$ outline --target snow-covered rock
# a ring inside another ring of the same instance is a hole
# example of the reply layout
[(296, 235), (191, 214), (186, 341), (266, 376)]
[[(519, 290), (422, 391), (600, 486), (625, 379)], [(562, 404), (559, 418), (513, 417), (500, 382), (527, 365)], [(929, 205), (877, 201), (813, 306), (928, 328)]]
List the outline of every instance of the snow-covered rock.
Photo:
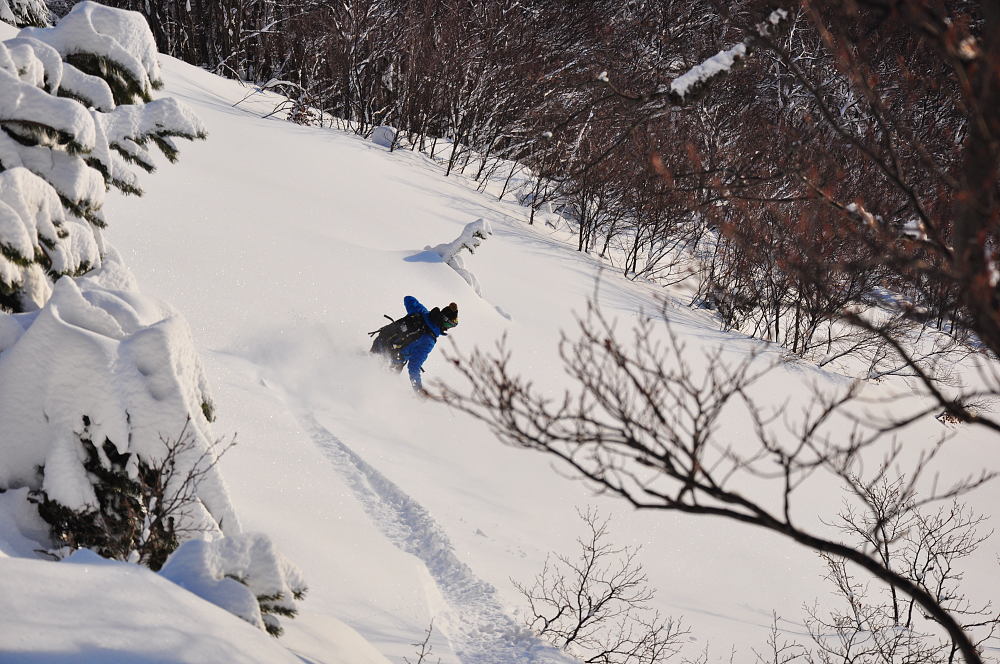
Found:
[(370, 140), (377, 145), (390, 149), (392, 148), (398, 131), (394, 128), (389, 126), (378, 126), (371, 132)]

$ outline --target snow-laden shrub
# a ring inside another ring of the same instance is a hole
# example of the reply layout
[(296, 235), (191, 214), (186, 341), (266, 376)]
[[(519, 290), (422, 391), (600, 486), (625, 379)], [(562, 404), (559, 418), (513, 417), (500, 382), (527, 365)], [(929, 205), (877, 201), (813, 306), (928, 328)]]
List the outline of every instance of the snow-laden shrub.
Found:
[(243, 534), (212, 540), (192, 540), (185, 543), (172, 554), (161, 570), (160, 574), (196, 594), (276, 636), (283, 632), (278, 616), (293, 617), (297, 612), (295, 600), (301, 599), (307, 590), (300, 572), (277, 551), (269, 538), (259, 534)]
[(463, 258), (460, 254), (463, 249), (467, 250), (470, 254), (474, 254), (476, 249), (493, 233), (492, 227), (487, 220), (481, 218), (466, 225), (459, 237), (451, 242), (438, 245), (433, 247), (427, 246), (425, 250), (439, 255), (441, 259), (456, 271), (475, 291), (478, 295), (482, 296), (482, 290), (478, 280), (474, 274), (466, 268)]
[(322, 113), (303, 101), (296, 100), (292, 104), (287, 114), (286, 121), (303, 126), (322, 126)]
[(162, 437), (164, 451), (155, 459), (139, 456), (134, 452), (120, 453), (112, 441), (106, 438), (99, 446), (89, 437), (90, 420), (85, 416), (80, 441), (86, 455), (83, 464), (91, 482), (97, 505), (75, 510), (49, 498), (44, 490), (31, 491), (29, 501), (37, 504), (39, 514), (49, 526), (58, 554), (83, 548), (90, 549), (107, 558), (135, 562), (157, 571), (182, 540), (219, 532), (219, 523), (200, 515), (202, 481), (213, 472), (218, 459), (230, 445), (201, 448), (187, 421), (177, 437)]
[(46, 4), (45, 0), (0, 0), (0, 21), (17, 26), (36, 26), (40, 27), (48, 25), (51, 18), (50, 11)]
[(182, 538), (238, 533), (240, 527), (223, 482), (214, 463), (216, 451), (208, 419), (212, 408), (202, 367), (185, 321), (175, 311), (128, 288), (130, 277), (112, 251), (102, 269), (83, 279), (60, 278), (49, 301), (38, 312), (0, 315), (0, 484), (0, 489), (29, 487), (51, 527), (55, 545), (89, 546), (107, 556), (157, 566)]
[(142, 15), (82, 1), (53, 28), (24, 28), (16, 38), (0, 42), (0, 308), (16, 312), (38, 310), (50, 295), (52, 283), (62, 275), (80, 275), (100, 265), (105, 251), (101, 230), (107, 224), (102, 210), (106, 193), (111, 186), (131, 195), (141, 193), (132, 164), (151, 172), (155, 162), (146, 147), (152, 142), (172, 161), (178, 153), (171, 137), (203, 138), (206, 131), (194, 115), (173, 99), (151, 100), (152, 91), (162, 85), (155, 43)]

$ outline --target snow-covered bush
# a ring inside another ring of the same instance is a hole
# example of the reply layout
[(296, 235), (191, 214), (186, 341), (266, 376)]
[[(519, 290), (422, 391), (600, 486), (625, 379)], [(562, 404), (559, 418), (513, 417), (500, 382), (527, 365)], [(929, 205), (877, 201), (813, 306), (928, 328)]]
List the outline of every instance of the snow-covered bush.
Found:
[(286, 117), (287, 121), (304, 126), (322, 126), (322, 116), (321, 112), (301, 101), (297, 100), (291, 105)]
[[(65, 277), (56, 283), (52, 296), (39, 312), (0, 315), (0, 457), (0, 488), (29, 487), (51, 527), (55, 545), (91, 546), (107, 556), (157, 565), (170, 553), (154, 540), (175, 535), (215, 535), (239, 532), (239, 524), (216, 466), (209, 420), (212, 407), (203, 372), (185, 321), (169, 307), (145, 297), (129, 287), (130, 276), (111, 251), (101, 269), (76, 281)], [(173, 523), (156, 524), (156, 516), (166, 510)]]
[(206, 132), (195, 116), (173, 99), (151, 100), (152, 90), (162, 85), (154, 40), (142, 15), (82, 1), (53, 28), (24, 28), (17, 38), (0, 42), (0, 308), (15, 312), (36, 310), (45, 304), (55, 280), (64, 275), (80, 275), (100, 265), (105, 251), (101, 230), (106, 224), (102, 209), (106, 192), (111, 186), (130, 194), (142, 193), (129, 163), (151, 172), (155, 165), (146, 145), (153, 143), (172, 161), (178, 153), (171, 137), (203, 138)]
[(459, 237), (451, 242), (438, 245), (433, 247), (427, 246), (425, 250), (439, 255), (441, 259), (456, 271), (475, 291), (478, 295), (482, 296), (482, 290), (478, 280), (474, 274), (466, 268), (460, 252), (465, 248), (471, 255), (493, 232), (492, 227), (487, 220), (481, 218), (466, 225)]
[[(166, 576), (277, 636), (282, 630), (276, 616), (293, 617), (306, 587), (299, 574), (262, 535), (244, 535), (216, 463), (224, 449), (211, 434), (212, 405), (201, 364), (185, 321), (168, 306), (137, 293), (133, 278), (111, 249), (100, 268), (79, 279), (61, 278), (41, 311), (0, 315), (0, 490), (29, 488), (27, 496), (50, 527), (51, 554), (58, 558), (83, 546), (104, 556), (168, 570)], [(177, 549), (179, 558), (167, 558)]]
[(53, 538), (60, 551), (88, 548), (107, 558), (139, 563), (158, 571), (180, 542), (205, 533), (217, 532), (220, 524), (197, 515), (202, 507), (199, 492), (203, 479), (212, 472), (218, 459), (232, 445), (201, 447), (186, 421), (179, 435), (172, 438), (161, 437), (165, 449), (155, 458), (141, 457), (132, 452), (120, 453), (112, 441), (106, 438), (99, 448), (89, 436), (90, 420), (86, 415), (80, 439), (86, 455), (83, 465), (91, 481), (97, 503), (76, 510), (47, 497), (46, 491), (38, 490), (29, 493), (29, 501), (38, 504), (39, 515), (50, 525)]
[(278, 616), (293, 617), (297, 612), (295, 601), (302, 598), (307, 590), (300, 572), (275, 549), (269, 538), (259, 534), (244, 534), (217, 539), (213, 541), (193, 540), (184, 544), (169, 557), (160, 574), (181, 586), (276, 636), (283, 632)]
[(0, 0), (0, 20), (18, 26), (35, 26), (40, 27), (48, 25), (50, 20), (50, 12), (44, 0)]

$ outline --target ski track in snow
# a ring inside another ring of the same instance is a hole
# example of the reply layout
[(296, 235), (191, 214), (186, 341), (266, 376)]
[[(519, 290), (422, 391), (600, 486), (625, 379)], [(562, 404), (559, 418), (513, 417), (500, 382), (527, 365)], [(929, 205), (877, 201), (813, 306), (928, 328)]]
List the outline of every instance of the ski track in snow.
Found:
[(415, 556), (423, 562), (448, 605), (447, 613), (435, 618), (434, 624), (448, 639), (462, 664), (539, 664), (546, 662), (567, 661), (508, 616), (495, 597), (494, 587), (476, 576), (469, 567), (457, 557), (448, 536), (424, 508), (317, 421), (313, 414), (300, 414), (298, 419), (308, 434), (347, 482), (368, 515), (389, 540), (402, 550)]

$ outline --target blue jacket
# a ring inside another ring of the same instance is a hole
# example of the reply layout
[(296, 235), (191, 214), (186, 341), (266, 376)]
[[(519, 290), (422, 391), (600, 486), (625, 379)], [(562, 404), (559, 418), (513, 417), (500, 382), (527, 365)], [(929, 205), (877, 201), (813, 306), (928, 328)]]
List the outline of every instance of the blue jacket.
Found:
[(421, 313), (425, 324), (430, 332), (426, 332), (417, 339), (401, 349), (400, 354), (407, 366), (410, 380), (415, 389), (422, 389), (421, 374), (421, 368), (436, 343), (436, 338), (442, 334), (442, 330), (432, 322), (428, 314), (428, 310), (415, 297), (407, 295), (404, 299), (404, 305), (408, 314)]

